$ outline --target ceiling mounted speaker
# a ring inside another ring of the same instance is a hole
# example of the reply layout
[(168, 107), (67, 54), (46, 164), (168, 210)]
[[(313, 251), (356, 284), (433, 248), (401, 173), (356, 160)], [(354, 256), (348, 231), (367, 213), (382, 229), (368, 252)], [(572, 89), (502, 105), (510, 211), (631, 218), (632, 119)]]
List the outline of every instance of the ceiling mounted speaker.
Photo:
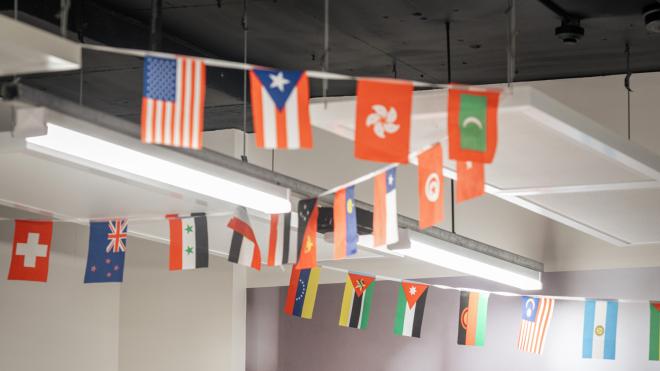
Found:
[(644, 8), (643, 13), (646, 29), (650, 32), (656, 33), (660, 33), (660, 3), (656, 3), (648, 6)]
[(561, 25), (555, 29), (555, 35), (565, 44), (576, 44), (584, 35), (584, 28), (581, 27), (579, 19), (563, 19)]

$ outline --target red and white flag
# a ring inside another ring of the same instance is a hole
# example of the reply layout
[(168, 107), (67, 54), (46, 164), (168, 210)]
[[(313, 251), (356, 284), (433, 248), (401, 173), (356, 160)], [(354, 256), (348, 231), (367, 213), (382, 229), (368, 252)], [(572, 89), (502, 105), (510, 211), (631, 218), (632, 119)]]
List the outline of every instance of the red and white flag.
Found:
[(251, 102), (253, 115), (253, 123), (257, 148), (278, 149), (307, 149), (312, 148), (312, 132), (309, 114), (309, 84), (307, 74), (303, 71), (290, 71), (254, 69), (250, 71)]
[(419, 226), (421, 230), (440, 222), (443, 217), (443, 186), (444, 184), (442, 171), (443, 167), (442, 148), (439, 143), (428, 150), (422, 153), (418, 157), (418, 184), (419, 206)]
[(517, 348), (521, 351), (540, 354), (543, 352), (545, 339), (552, 319), (555, 300), (551, 298), (542, 298), (523, 296), (521, 297), (522, 309), (522, 316), (517, 345)]
[(48, 277), (49, 261), (53, 224), (51, 221), (34, 221), (16, 220), (11, 261), (8, 278), (10, 280), (20, 280), (46, 282)]
[(170, 58), (144, 57), (144, 80), (141, 119), (141, 134), (142, 142), (168, 145), (178, 147), (198, 149), (202, 149), (202, 134), (204, 126), (204, 107), (206, 87), (206, 66), (200, 59), (184, 57)]
[(484, 194), (485, 185), (484, 164), (479, 162), (465, 161), (459, 161), (456, 162), (457, 181), (456, 184), (457, 185), (456, 200), (458, 202), (466, 201), (480, 196)]
[(394, 244), (398, 241), (398, 217), (396, 199), (396, 168), (392, 168), (374, 177), (374, 198), (373, 221), (373, 232), (374, 247), (377, 247)]
[(412, 83), (393, 80), (382, 80), (364, 79), (357, 82), (357, 104), (355, 138), (355, 157), (360, 159), (383, 162), (408, 163), (413, 87)]
[(234, 231), (231, 242), (228, 261), (260, 270), (261, 266), (261, 258), (260, 249), (253, 230), (250, 223), (247, 211), (244, 207), (238, 206), (233, 216), (228, 223), (228, 227)]

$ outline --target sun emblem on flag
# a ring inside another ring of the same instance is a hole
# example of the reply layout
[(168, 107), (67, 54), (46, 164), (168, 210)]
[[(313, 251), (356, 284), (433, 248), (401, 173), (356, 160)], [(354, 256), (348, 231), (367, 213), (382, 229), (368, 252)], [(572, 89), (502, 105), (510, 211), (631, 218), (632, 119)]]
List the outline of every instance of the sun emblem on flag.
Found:
[(602, 336), (604, 334), (605, 330), (603, 326), (601, 325), (597, 325), (599, 326), (596, 326), (594, 331), (596, 336)]
[(390, 107), (389, 110), (383, 105), (377, 104), (372, 106), (373, 112), (368, 115), (366, 121), (367, 127), (373, 127), (374, 134), (379, 138), (384, 139), (386, 135), (395, 133), (400, 129), (400, 125), (396, 123), (398, 116), (397, 111), (394, 107)]
[(111, 232), (107, 234), (108, 241), (109, 241), (105, 251), (109, 253), (117, 253), (126, 251), (127, 229), (127, 220), (123, 219), (117, 219), (108, 222), (108, 226)]
[(352, 199), (348, 199), (347, 201), (346, 208), (348, 213), (351, 214), (352, 214), (353, 210), (353, 201)]
[(468, 325), (468, 315), (469, 311), (467, 306), (466, 308), (464, 308), (460, 315), (460, 324), (463, 329), (467, 329)]
[(311, 250), (313, 246), (313, 242), (310, 236), (308, 236), (306, 242), (304, 250), (305, 253), (309, 253)]

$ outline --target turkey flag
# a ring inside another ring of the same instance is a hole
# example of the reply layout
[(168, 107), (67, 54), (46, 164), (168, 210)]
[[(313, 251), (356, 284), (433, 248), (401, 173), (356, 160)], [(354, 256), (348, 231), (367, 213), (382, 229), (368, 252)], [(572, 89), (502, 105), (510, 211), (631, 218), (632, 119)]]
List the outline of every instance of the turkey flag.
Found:
[(355, 136), (355, 157), (364, 160), (393, 163), (408, 163), (413, 87), (412, 82), (402, 82), (394, 80), (385, 80), (363, 79), (357, 82), (357, 104)]
[(443, 166), (442, 149), (441, 145), (438, 143), (418, 156), (418, 184), (419, 206), (419, 228), (424, 229), (440, 222), (443, 217), (443, 189), (444, 183), (442, 173)]
[(34, 221), (16, 220), (15, 227), (12, 255), (8, 278), (10, 280), (18, 280), (46, 282), (48, 277), (49, 259), (53, 226), (52, 221)]

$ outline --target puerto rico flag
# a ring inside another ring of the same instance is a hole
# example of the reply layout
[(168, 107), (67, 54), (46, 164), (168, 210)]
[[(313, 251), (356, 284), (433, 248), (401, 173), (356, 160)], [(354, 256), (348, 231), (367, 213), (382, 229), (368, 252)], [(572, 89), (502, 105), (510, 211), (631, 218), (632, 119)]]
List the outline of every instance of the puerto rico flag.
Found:
[(115, 220), (96, 222), (90, 222), (90, 228), (89, 247), (87, 263), (84, 280), (85, 283), (113, 282), (123, 282), (123, 276), (125, 253), (127, 246), (127, 221), (124, 219), (113, 219)]
[(275, 149), (312, 149), (312, 132), (309, 115), (309, 84), (307, 74), (303, 71), (290, 71), (254, 69), (250, 71), (250, 84), (254, 131), (258, 148)]
[(398, 217), (396, 201), (396, 168), (392, 168), (376, 176), (374, 183), (373, 233), (374, 247), (376, 247), (393, 244), (398, 241)]
[(202, 60), (184, 57), (168, 58), (144, 57), (144, 79), (141, 118), (141, 136), (142, 142), (197, 149), (202, 149), (202, 135), (204, 124), (204, 107), (206, 87), (206, 66)]

